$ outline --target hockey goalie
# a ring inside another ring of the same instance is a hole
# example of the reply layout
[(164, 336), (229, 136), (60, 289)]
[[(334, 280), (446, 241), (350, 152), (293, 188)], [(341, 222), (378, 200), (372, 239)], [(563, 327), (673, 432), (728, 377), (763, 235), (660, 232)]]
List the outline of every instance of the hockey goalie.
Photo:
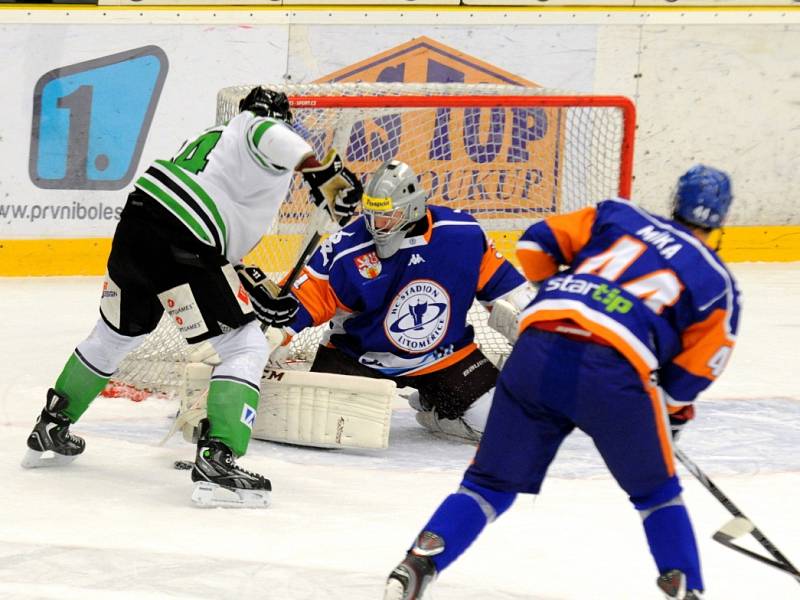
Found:
[(274, 300), (273, 314), (278, 315), (269, 325), (283, 327), (286, 342), (306, 328), (331, 322), (314, 359), (309, 376), (336, 374), (371, 379), (374, 390), (384, 380), (417, 390), (409, 399), (420, 424), (432, 431), (471, 441), (478, 441), (486, 423), (498, 370), (475, 343), (473, 327), (467, 322), (467, 314), (476, 298), (494, 314), (489, 323), (512, 340), (516, 329), (516, 315), (531, 299), (534, 291), (521, 275), (496, 249), (478, 222), (467, 213), (427, 204), (426, 193), (409, 165), (394, 159), (381, 165), (370, 177), (362, 201), (362, 216), (328, 238), (314, 253), (292, 287), (292, 294)]

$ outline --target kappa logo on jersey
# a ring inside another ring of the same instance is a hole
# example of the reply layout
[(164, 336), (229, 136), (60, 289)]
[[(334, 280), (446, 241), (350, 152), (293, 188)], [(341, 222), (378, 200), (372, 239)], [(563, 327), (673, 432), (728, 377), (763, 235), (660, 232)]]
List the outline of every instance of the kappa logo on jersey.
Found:
[(450, 299), (445, 289), (439, 283), (426, 279), (419, 279), (408, 283), (393, 299), (384, 321), (384, 331), (393, 345), (408, 352), (417, 353), (428, 351), (437, 346), (444, 337), (448, 329), (450, 314)]
[(413, 253), (409, 261), (408, 266), (410, 266), (420, 264), (426, 262), (423, 257), (416, 253)]
[(367, 279), (373, 279), (379, 276), (382, 269), (382, 265), (376, 253), (373, 251), (354, 258), (354, 262), (361, 276)]
[(249, 406), (248, 404), (243, 407), (241, 418), (241, 422), (249, 428), (252, 429), (254, 425), (256, 417), (256, 410)]

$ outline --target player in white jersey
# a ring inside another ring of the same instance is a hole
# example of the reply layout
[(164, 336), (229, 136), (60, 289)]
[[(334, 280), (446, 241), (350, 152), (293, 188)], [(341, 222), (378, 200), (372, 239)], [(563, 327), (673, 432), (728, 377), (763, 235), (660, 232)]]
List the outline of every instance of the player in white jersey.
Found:
[(236, 466), (235, 457), (245, 454), (256, 414), (261, 376), (270, 348), (256, 321), (266, 300), (280, 308), (284, 300), (273, 298), (267, 288), (268, 281), (259, 268), (240, 265), (243, 257), (268, 229), (288, 191), (294, 172), (299, 171), (310, 188), (315, 203), (323, 203), (335, 221), (351, 216), (361, 197), (361, 184), (332, 149), (320, 163), (308, 143), (292, 129), (289, 101), (284, 94), (256, 87), (240, 102), (240, 113), (224, 126), (215, 127), (184, 143), (172, 160), (156, 160), (136, 182), (116, 227), (100, 304), (100, 318), (89, 336), (78, 345), (47, 395), (46, 404), (27, 442), (29, 449), (22, 466), (33, 467), (68, 463), (84, 451), (85, 441), (70, 432), (70, 426), (77, 421), (104, 387), (125, 356), (140, 345), (148, 333), (154, 330), (166, 309), (189, 344), (208, 340), (222, 361), (214, 368), (208, 392), (208, 418), (202, 427), (192, 479), (196, 483), (192, 498), (199, 505), (231, 504), (263, 507), (269, 503), (270, 480)]

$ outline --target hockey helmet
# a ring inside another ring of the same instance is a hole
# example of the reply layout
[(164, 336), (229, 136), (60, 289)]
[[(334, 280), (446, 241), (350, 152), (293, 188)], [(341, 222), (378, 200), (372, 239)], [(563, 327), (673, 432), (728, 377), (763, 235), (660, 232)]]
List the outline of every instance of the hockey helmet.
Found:
[(390, 160), (381, 165), (373, 174), (367, 184), (362, 200), (362, 211), (366, 220), (366, 225), (375, 242), (377, 255), (381, 258), (388, 258), (397, 252), (401, 245), (406, 231), (417, 221), (426, 215), (426, 193), (420, 185), (414, 172), (408, 164), (395, 160)]
[(732, 188), (730, 178), (725, 172), (698, 163), (679, 178), (673, 200), (673, 217), (690, 225), (709, 230), (721, 227), (725, 222), (732, 200)]
[(252, 89), (239, 103), (239, 108), (240, 112), (248, 110), (261, 117), (269, 117), (281, 120), (287, 123), (291, 123), (292, 119), (292, 114), (287, 96), (283, 93), (257, 86)]

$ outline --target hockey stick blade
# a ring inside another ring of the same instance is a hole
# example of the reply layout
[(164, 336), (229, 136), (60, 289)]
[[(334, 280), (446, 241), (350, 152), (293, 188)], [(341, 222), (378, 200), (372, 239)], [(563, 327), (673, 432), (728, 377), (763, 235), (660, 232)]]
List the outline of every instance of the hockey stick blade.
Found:
[(800, 573), (790, 564), (786, 564), (752, 551), (734, 543), (733, 540), (736, 538), (729, 535), (720, 530), (715, 533), (712, 537), (713, 540), (728, 548), (743, 554), (758, 561), (789, 574), (800, 582)]
[[(676, 457), (687, 469), (735, 518), (727, 523), (712, 536), (714, 540), (730, 548), (776, 568), (793, 576), (800, 584), (800, 573), (794, 565), (778, 549), (744, 514), (722, 490), (716, 486), (700, 468), (676, 446), (674, 452)], [(732, 543), (732, 540), (750, 533), (756, 540), (775, 560), (763, 556)]]

